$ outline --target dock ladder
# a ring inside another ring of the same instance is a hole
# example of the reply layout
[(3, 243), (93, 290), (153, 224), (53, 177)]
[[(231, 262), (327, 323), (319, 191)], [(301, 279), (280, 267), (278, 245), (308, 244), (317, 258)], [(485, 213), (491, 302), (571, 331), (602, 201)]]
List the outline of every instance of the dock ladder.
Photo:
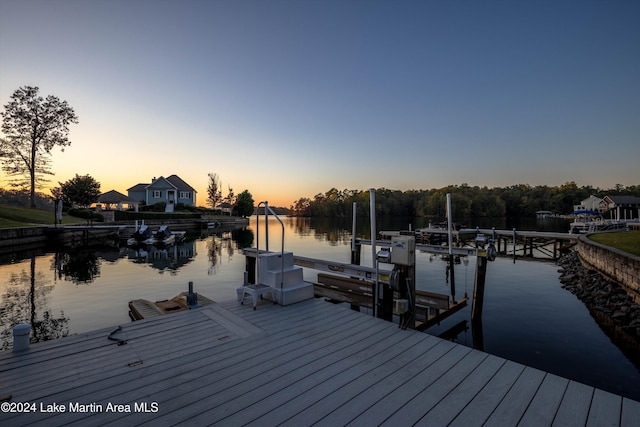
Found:
[(262, 283), (260, 275), (261, 267), (261, 260), (259, 246), (259, 229), (260, 207), (264, 204), (265, 220), (265, 252), (269, 253), (268, 224), (269, 211), (278, 221), (282, 228), (281, 248), (280, 257), (281, 261), (280, 270), (280, 293), (282, 296), (282, 305), (284, 305), (284, 294), (283, 290), (284, 278), (284, 224), (276, 213), (268, 206), (268, 201), (258, 203), (256, 215), (256, 251), (257, 275), (255, 284), (245, 284), (242, 291), (241, 300), (242, 305), (244, 302), (244, 298), (248, 295), (252, 295), (253, 308), (256, 309), (258, 298), (262, 299), (263, 294), (270, 293), (274, 302), (277, 303), (274, 287), (267, 284)]

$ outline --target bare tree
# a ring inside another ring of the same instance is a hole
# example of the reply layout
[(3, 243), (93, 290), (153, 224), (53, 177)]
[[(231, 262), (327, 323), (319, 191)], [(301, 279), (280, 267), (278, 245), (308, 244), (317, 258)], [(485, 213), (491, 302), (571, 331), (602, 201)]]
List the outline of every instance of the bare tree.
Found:
[(219, 179), (217, 174), (213, 173), (208, 173), (209, 181), (207, 192), (207, 201), (211, 208), (215, 209), (217, 205), (221, 202), (222, 198), (221, 187)]
[(232, 187), (230, 186), (228, 186), (228, 193), (227, 195), (224, 199), (224, 201), (233, 206), (235, 203), (236, 198)]
[(31, 207), (35, 207), (35, 192), (40, 174), (52, 174), (48, 168), (48, 157), (54, 147), (58, 146), (63, 148), (71, 144), (68, 138), (69, 124), (78, 123), (78, 119), (73, 109), (67, 103), (54, 96), (50, 95), (45, 98), (38, 96), (39, 87), (24, 86), (14, 92), (9, 103), (4, 106), (2, 130), (5, 136), (0, 145), (0, 159), (3, 164), (3, 170), (10, 175), (29, 175), (30, 199)]

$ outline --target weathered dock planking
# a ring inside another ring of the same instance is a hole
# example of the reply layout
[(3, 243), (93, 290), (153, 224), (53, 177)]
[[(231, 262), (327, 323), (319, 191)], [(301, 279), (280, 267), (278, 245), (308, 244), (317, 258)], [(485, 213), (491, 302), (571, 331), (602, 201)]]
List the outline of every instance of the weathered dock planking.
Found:
[[(176, 425), (343, 425), (530, 425), (534, 426), (557, 425), (632, 426), (640, 419), (640, 403), (423, 333), (399, 329), (397, 325), (317, 299), (282, 307), (265, 301), (255, 310), (234, 300), (176, 314), (149, 319), (34, 345), (24, 353), (0, 352), (0, 397), (10, 398), (9, 404), (28, 403), (37, 405), (34, 413), (0, 413), (0, 425)], [(66, 412), (42, 412), (55, 403)], [(109, 405), (123, 405), (108, 413)]]

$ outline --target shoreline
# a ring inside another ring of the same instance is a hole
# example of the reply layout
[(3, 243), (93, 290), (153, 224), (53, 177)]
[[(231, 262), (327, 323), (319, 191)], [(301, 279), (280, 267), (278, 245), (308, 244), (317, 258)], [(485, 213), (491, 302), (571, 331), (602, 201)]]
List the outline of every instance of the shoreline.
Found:
[(583, 262), (577, 251), (572, 251), (559, 258), (558, 263), (561, 283), (563, 288), (575, 295), (579, 300), (583, 302), (600, 327), (611, 337), (616, 341), (622, 350), (636, 365), (640, 367), (640, 304), (636, 303), (621, 284), (607, 277)]
[[(135, 222), (129, 221), (122, 221), (120, 222), (96, 222), (89, 224), (58, 225), (54, 224), (28, 225), (23, 227), (5, 228), (0, 228), (0, 248), (11, 246), (19, 246), (23, 244), (42, 243), (47, 241), (46, 231), (50, 231), (58, 233), (71, 232), (84, 229), (93, 230), (126, 230), (135, 228)], [(167, 225), (173, 228), (177, 227), (188, 228), (192, 230), (206, 229), (207, 222), (216, 222), (222, 227), (245, 225), (249, 224), (249, 218), (231, 217), (228, 218), (212, 220), (194, 219), (172, 219), (144, 220), (144, 223), (150, 226), (154, 226)]]

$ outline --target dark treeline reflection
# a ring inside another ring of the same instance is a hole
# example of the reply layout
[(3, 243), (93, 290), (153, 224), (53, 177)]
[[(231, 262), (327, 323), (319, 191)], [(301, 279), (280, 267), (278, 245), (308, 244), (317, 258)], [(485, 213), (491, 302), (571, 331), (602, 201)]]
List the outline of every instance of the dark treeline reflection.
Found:
[(30, 341), (34, 343), (63, 337), (69, 335), (68, 320), (61, 311), (58, 317), (47, 308), (47, 299), (54, 287), (52, 280), (47, 278), (41, 271), (36, 272), (36, 257), (32, 257), (29, 270), (24, 270), (10, 275), (0, 307), (0, 340), (2, 344), (2, 350), (6, 350), (12, 347), (12, 330), (15, 325), (22, 323), (27, 323), (31, 325), (32, 329)]
[(100, 272), (100, 264), (95, 252), (90, 250), (83, 250), (80, 249), (69, 252), (56, 253), (55, 260), (57, 274), (60, 279), (64, 278), (76, 284), (89, 283), (99, 276)]
[(230, 258), (234, 256), (237, 251), (241, 251), (245, 248), (252, 247), (254, 243), (254, 232), (249, 229), (236, 229), (230, 231), (208, 235), (206, 241), (207, 252), (209, 263), (208, 274), (213, 274), (223, 255)]

